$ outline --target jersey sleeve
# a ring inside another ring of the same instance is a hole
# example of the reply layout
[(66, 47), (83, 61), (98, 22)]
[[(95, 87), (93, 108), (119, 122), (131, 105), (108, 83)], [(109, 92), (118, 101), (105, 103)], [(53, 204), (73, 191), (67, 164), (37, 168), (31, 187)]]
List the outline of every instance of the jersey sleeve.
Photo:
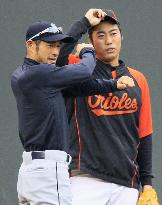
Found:
[(142, 73), (131, 68), (128, 68), (130, 73), (134, 77), (137, 82), (139, 87), (140, 87), (141, 91), (141, 102), (142, 102), (139, 119), (139, 134), (140, 138), (146, 137), (147, 136), (151, 134), (152, 134), (153, 130), (152, 123), (152, 116), (151, 105), (150, 94), (149, 87), (147, 81), (145, 77)]
[(88, 48), (84, 48), (81, 52), (82, 58), (79, 63), (76, 64), (66, 65), (59, 67), (53, 64), (39, 64), (34, 66), (30, 69), (19, 79), (19, 83), (23, 89), (24, 90), (23, 85), (26, 84), (28, 88), (27, 90), (28, 90), (32, 87), (33, 88), (38, 88), (42, 87), (44, 88), (48, 87), (52, 88), (56, 91), (65, 89), (75, 84), (85, 80), (89, 78), (92, 74), (96, 64), (96, 60), (95, 53), (94, 49)]

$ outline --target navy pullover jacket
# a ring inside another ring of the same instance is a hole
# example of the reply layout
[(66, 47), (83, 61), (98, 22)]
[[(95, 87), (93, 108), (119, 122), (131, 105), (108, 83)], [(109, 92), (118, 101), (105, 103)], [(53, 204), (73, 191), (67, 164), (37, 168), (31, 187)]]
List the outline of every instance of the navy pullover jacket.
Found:
[(11, 79), (11, 84), (17, 103), (18, 114), (19, 124), (19, 135), (25, 150), (27, 151), (44, 150), (62, 150), (68, 152), (68, 142), (67, 140), (69, 135), (67, 118), (63, 95), (61, 91), (66, 88), (72, 86), (72, 85), (88, 78), (92, 73), (95, 66), (95, 55), (93, 49), (83, 49), (82, 54), (82, 62), (76, 65), (71, 65), (60, 67), (56, 67), (56, 65), (40, 64), (30, 59), (25, 58), (23, 65), (18, 67), (13, 73)]
[(68, 154), (68, 146), (69, 130), (64, 100), (62, 93), (64, 89), (64, 95), (71, 96), (80, 96), (100, 93), (105, 92), (111, 92), (117, 89), (116, 82), (115, 80), (93, 79), (89, 77), (91, 75), (95, 66), (95, 55), (93, 49), (85, 48), (81, 53), (82, 59), (79, 64), (71, 65), (67, 65), (60, 67), (56, 66), (56, 65), (40, 64), (30, 59), (25, 58), (23, 65), (19, 67), (12, 73), (11, 84), (17, 103), (19, 126), (19, 135), (25, 151), (59, 150), (66, 151)]

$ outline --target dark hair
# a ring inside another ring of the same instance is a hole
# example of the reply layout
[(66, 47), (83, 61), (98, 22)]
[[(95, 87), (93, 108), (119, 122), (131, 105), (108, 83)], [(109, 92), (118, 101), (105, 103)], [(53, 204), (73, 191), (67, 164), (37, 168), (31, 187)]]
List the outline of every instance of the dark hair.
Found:
[(41, 40), (37, 40), (35, 41), (34, 41), (36, 45), (36, 49), (38, 52), (39, 48), (39, 44), (41, 43)]
[[(121, 34), (122, 35), (121, 25), (114, 20), (110, 18), (109, 19), (103, 20), (102, 19), (101, 24), (102, 22), (106, 22), (112, 25), (115, 25), (115, 23), (118, 27)], [(92, 36), (92, 33), (95, 31), (96, 27), (100, 24), (97, 25), (92, 27), (88, 30), (89, 37), (91, 40)]]

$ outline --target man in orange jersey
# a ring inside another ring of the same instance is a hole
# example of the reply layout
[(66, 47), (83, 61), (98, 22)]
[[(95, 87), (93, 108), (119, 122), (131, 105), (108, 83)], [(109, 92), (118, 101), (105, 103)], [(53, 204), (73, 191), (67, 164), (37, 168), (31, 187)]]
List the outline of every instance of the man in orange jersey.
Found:
[[(98, 25), (88, 29), (90, 40), (96, 51), (97, 64), (92, 76), (94, 78), (117, 79), (124, 75), (134, 78), (135, 83), (135, 87), (114, 92), (86, 97), (67, 98), (67, 110), (69, 117), (69, 121), (71, 134), (70, 143), (70, 153), (72, 157), (71, 170), (71, 178), (73, 197), (73, 205), (136, 205), (138, 200), (140, 184), (142, 187), (142, 191), (145, 192), (152, 189), (152, 134), (153, 130), (152, 125), (152, 119), (150, 97), (147, 81), (142, 73), (129, 67), (120, 59), (120, 55), (123, 37), (122, 34), (121, 26), (113, 11), (109, 10), (106, 16)], [(75, 37), (76, 41), (80, 38), (81, 33), (85, 32), (85, 28), (81, 26), (73, 29), (79, 31)], [(74, 45), (70, 47), (65, 45), (63, 51), (65, 57)], [(69, 64), (79, 60), (75, 56), (69, 55)]]

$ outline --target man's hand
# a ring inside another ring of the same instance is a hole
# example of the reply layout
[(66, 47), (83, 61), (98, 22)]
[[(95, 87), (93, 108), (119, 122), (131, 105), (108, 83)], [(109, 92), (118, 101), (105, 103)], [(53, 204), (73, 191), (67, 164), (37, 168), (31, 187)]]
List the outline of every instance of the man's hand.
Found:
[(150, 185), (144, 185), (142, 189), (142, 191), (146, 191), (151, 189), (154, 188)]
[(95, 9), (91, 8), (93, 9), (89, 9), (85, 15), (85, 16), (88, 20), (92, 27), (93, 26), (97, 25), (101, 22), (100, 21), (104, 19), (104, 18), (107, 14), (103, 11), (100, 9)]
[(150, 188), (152, 187), (148, 187), (146, 188), (141, 192), (138, 200), (137, 205), (160, 205), (157, 194), (155, 190), (156, 189)]
[(117, 80), (117, 88), (120, 89), (126, 89), (124, 88), (134, 87), (135, 85), (133, 79), (127, 76), (123, 76)]
[(88, 47), (93, 48), (92, 44), (81, 43), (76, 46), (76, 51), (74, 55), (77, 57), (79, 57), (79, 55), (81, 51), (83, 48), (87, 48)]

